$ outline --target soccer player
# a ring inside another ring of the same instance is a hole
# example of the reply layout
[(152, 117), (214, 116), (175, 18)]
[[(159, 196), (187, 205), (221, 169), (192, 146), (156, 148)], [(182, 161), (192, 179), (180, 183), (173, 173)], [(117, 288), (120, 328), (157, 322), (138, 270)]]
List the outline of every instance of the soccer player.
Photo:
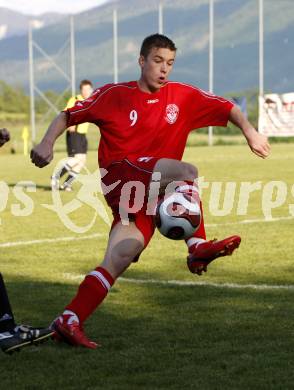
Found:
[[(152, 215), (148, 215), (146, 201), (141, 209), (135, 211), (127, 204), (128, 196), (123, 195), (130, 181), (139, 181), (144, 184), (146, 200), (153, 179), (159, 176), (161, 189), (165, 189), (172, 182), (183, 182), (174, 190), (198, 193), (196, 179), (198, 175), (197, 168), (190, 164), (181, 161), (190, 130), (208, 126), (226, 126), (228, 121), (239, 127), (244, 135), (251, 150), (258, 156), (264, 158), (269, 155), (270, 147), (266, 137), (258, 133), (246, 119), (238, 108), (229, 101), (187, 84), (167, 80), (175, 62), (176, 50), (174, 42), (164, 35), (155, 34), (146, 38), (142, 43), (139, 60), (141, 75), (138, 81), (115, 84), (109, 84), (95, 90), (90, 98), (59, 114), (49, 127), (41, 143), (32, 150), (31, 155), (32, 162), (40, 168), (46, 166), (52, 160), (54, 142), (68, 126), (74, 126), (87, 121), (97, 124), (100, 128), (101, 138), (98, 153), (99, 167), (108, 170), (102, 178), (106, 200), (112, 210), (114, 218), (105, 255), (100, 265), (86, 276), (74, 298), (52, 325), (58, 337), (73, 345), (80, 345), (94, 349), (98, 345), (87, 338), (83, 330), (84, 322), (101, 303), (116, 280), (139, 256), (149, 243), (154, 231), (154, 221)], [(206, 240), (203, 218), (201, 224), (194, 236), (187, 240), (188, 252), (188, 267), (191, 272), (201, 275), (211, 261), (221, 256), (230, 255), (239, 246), (241, 239), (238, 235), (219, 240)], [(125, 224), (123, 217), (128, 214), (129, 223)]]
[[(13, 312), (9, 300), (2, 274), (0, 272), (0, 347), (4, 353), (11, 353), (26, 346), (33, 345), (45, 341), (51, 337), (53, 333), (49, 328), (36, 328), (26, 325), (17, 325), (15, 322)], [(7, 129), (0, 129), (0, 147), (10, 140), (10, 135)]]
[(23, 347), (37, 345), (49, 339), (54, 333), (50, 328), (38, 328), (27, 325), (17, 325), (15, 322), (13, 313), (2, 274), (0, 272), (0, 349), (4, 352), (10, 354), (16, 351), (20, 351)]
[[(67, 153), (69, 158), (64, 164), (59, 171), (54, 174), (51, 178), (51, 185), (52, 189), (59, 189), (59, 180), (67, 173), (69, 174), (61, 187), (62, 190), (71, 191), (73, 182), (81, 171), (86, 162), (86, 155), (88, 147), (88, 144), (86, 135), (89, 127), (89, 123), (84, 123), (67, 127), (66, 136)], [(75, 105), (77, 101), (81, 101), (89, 98), (93, 91), (93, 86), (91, 81), (85, 79), (80, 82), (80, 94), (70, 98), (65, 109), (71, 108)]]
[[(8, 331), (16, 326), (11, 308), (4, 283), (1, 273), (0, 274), (0, 343), (1, 341), (1, 334), (2, 334)], [(10, 140), (10, 135), (9, 131), (5, 128), (1, 128), (3, 129), (0, 129), (0, 147), (1, 147)]]

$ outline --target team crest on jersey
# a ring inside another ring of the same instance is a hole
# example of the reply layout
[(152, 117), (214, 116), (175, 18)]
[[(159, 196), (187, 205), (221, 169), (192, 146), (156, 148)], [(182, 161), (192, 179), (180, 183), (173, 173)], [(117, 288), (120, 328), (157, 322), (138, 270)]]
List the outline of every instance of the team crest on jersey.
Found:
[(179, 113), (179, 107), (175, 104), (168, 104), (166, 108), (166, 114), (165, 119), (169, 124), (173, 124), (177, 121)]

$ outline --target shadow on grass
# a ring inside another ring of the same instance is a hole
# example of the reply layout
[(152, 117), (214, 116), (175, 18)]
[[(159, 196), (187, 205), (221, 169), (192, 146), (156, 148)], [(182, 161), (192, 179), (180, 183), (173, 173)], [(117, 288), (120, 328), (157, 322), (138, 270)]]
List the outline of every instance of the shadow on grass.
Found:
[(8, 183), (8, 186), (12, 188), (16, 187), (25, 188), (25, 189), (29, 188), (33, 188), (40, 189), (46, 191), (52, 191), (52, 190), (51, 186), (47, 185), (42, 185), (34, 183)]
[[(95, 351), (73, 348), (66, 345), (55, 346), (52, 341), (37, 348), (28, 348), (19, 354), (8, 357), (1, 355), (1, 383), (3, 388), (24, 389), (46, 389), (66, 387), (72, 389), (124, 389), (171, 389), (194, 388), (205, 389), (232, 388), (236, 389), (253, 388), (274, 389), (277, 382), (281, 388), (289, 388), (294, 378), (290, 362), (293, 355), (292, 319), (294, 312), (292, 298), (285, 293), (222, 290), (202, 287), (183, 288), (172, 286), (118, 284), (116, 293), (110, 293), (106, 301), (86, 323), (86, 331), (90, 338), (101, 342), (103, 347)], [(78, 285), (6, 278), (7, 287), (17, 321), (44, 326), (50, 323), (75, 294)]]

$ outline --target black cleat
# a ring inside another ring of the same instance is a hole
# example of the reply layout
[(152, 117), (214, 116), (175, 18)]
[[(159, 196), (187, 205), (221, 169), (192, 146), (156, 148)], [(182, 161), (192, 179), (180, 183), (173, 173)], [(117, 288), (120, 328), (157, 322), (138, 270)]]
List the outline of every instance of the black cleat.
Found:
[(23, 348), (27, 346), (33, 345), (37, 345), (46, 341), (50, 339), (55, 332), (47, 328), (35, 328), (30, 326), (24, 325), (19, 325), (21, 326), (16, 326), (14, 330), (9, 332), (0, 333), (0, 347), (3, 352), (10, 354), (16, 351), (19, 352)]

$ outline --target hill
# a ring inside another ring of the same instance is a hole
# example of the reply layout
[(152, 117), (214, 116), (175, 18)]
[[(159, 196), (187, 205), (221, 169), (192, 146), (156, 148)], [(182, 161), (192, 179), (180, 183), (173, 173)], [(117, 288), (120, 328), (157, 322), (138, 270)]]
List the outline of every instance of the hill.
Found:
[[(77, 15), (76, 19), (76, 63), (77, 79), (87, 77), (100, 84), (112, 81), (113, 52), (112, 47), (112, 11), (114, 6), (118, 7), (119, 19), (118, 27), (119, 35), (119, 81), (133, 79), (138, 76), (137, 58), (140, 42), (147, 35), (158, 31), (157, 1), (133, 0), (125, 0), (108, 3)], [(258, 0), (216, 0), (215, 9), (215, 91), (219, 93), (242, 90), (257, 87), (258, 81)], [(208, 0), (169, 0), (164, 6), (164, 32), (174, 39), (179, 49), (178, 56), (173, 78), (179, 80), (196, 84), (205, 89), (208, 85)], [(265, 89), (273, 91), (294, 91), (293, 57), (294, 43), (294, 2), (290, 0), (271, 1), (265, 0)], [(0, 41), (0, 79), (28, 88), (27, 37), (24, 35), (11, 37)], [(50, 54), (54, 56), (69, 36), (69, 18), (64, 18), (56, 24), (39, 29), (34, 36), (36, 41)], [(62, 90), (66, 83), (47, 61), (36, 54), (36, 80), (43, 89)], [(68, 51), (54, 58), (65, 69), (69, 69)]]
[(17, 35), (23, 35), (27, 33), (28, 25), (29, 21), (32, 21), (36, 29), (53, 24), (63, 19), (64, 15), (57, 13), (45, 13), (41, 15), (36, 16), (30, 15), (25, 14), (2, 7), (0, 7), (0, 40)]

